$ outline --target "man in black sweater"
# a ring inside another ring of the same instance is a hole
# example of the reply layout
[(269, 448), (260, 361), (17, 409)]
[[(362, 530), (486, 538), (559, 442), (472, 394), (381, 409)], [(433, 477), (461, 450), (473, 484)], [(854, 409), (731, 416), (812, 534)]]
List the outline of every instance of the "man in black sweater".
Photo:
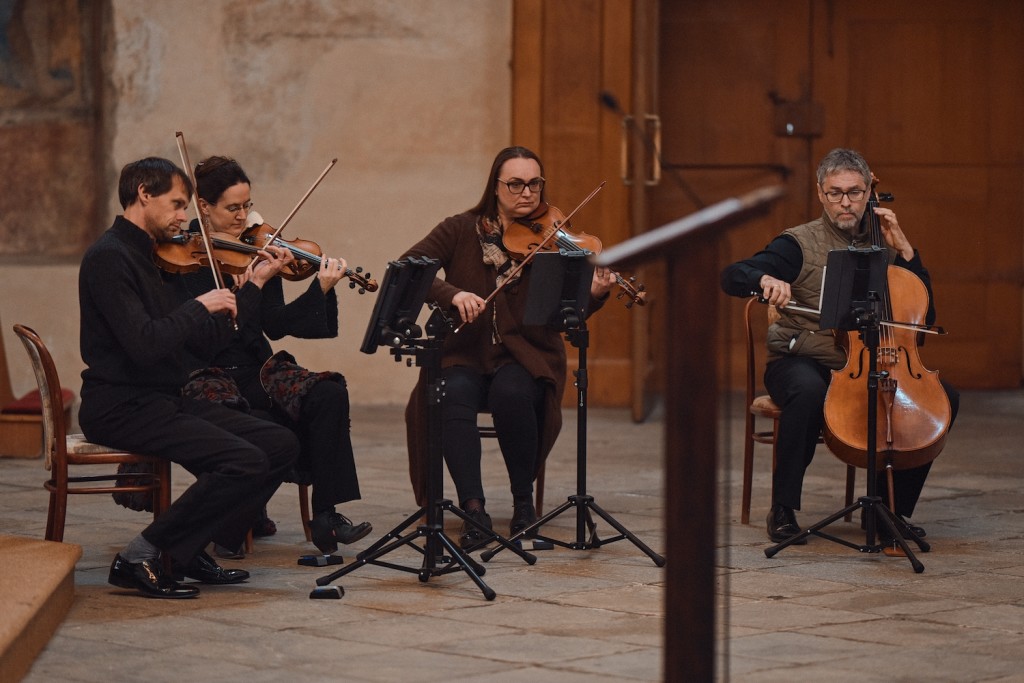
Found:
[[(221, 568), (204, 550), (211, 540), (228, 547), (238, 547), (251, 523), (289, 471), (298, 453), (298, 442), (290, 430), (217, 404), (183, 398), (180, 392), (188, 377), (181, 351), (223, 344), (230, 336), (237, 309), (233, 292), (219, 288), (177, 305), (166, 289), (154, 260), (154, 249), (180, 232), (193, 186), (184, 172), (166, 159), (148, 158), (124, 166), (119, 181), (119, 198), (124, 212), (84, 255), (79, 276), (81, 354), (85, 365), (79, 422), (87, 439), (115, 448), (157, 456), (179, 464), (196, 477), (195, 483), (114, 558), (107, 581), (116, 586), (136, 589), (148, 597), (183, 598), (196, 596), (199, 590), (164, 574), (159, 557), (164, 552), (172, 558), (176, 573), (209, 584), (237, 583), (248, 578), (246, 570)], [(282, 258), (268, 252), (253, 277), (272, 277), (282, 266)]]

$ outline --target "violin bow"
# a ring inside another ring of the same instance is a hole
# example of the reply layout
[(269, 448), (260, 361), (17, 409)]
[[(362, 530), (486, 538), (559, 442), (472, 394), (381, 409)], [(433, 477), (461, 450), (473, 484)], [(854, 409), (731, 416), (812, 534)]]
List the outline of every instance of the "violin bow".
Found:
[[(198, 204), (198, 189), (182, 131), (176, 131), (176, 138), (177, 147), (186, 173), (193, 187), (192, 198), (193, 208), (196, 213), (205, 250), (209, 261), (215, 285), (218, 289), (225, 289), (226, 287), (223, 275), (220, 270), (218, 261), (214, 258), (212, 246), (209, 234), (209, 228)], [(234, 330), (238, 330), (237, 320), (231, 315), (231, 320)]]
[(278, 237), (295, 214), (337, 162), (338, 158), (334, 158), (327, 166), (282, 222), (271, 235), (267, 240), (267, 244), (272, 244)]
[[(570, 219), (592, 199), (605, 185), (607, 181), (603, 181), (592, 191), (559, 223), (553, 224), (553, 228), (548, 235), (515, 266), (500, 285), (484, 300), (483, 306), (486, 307), (500, 291), (504, 288), (505, 284), (513, 280), (532, 259), (538, 252), (542, 251), (549, 241), (558, 234), (560, 227), (569, 223)], [(454, 332), (456, 334), (467, 324), (464, 320)]]

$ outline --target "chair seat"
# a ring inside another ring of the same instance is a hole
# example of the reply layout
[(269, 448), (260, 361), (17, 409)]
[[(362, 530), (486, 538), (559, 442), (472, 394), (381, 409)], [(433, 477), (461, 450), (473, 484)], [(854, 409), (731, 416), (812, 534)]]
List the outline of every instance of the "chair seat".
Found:
[(83, 434), (68, 434), (66, 438), (67, 450), (68, 454), (83, 455), (100, 455), (123, 452), (123, 451), (98, 444), (88, 441)]

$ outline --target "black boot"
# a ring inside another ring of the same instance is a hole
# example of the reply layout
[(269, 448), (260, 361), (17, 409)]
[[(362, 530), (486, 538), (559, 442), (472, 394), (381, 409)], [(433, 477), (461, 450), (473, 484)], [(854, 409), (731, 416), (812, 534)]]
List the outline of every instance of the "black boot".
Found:
[(338, 543), (349, 544), (361, 539), (372, 531), (372, 525), (368, 522), (363, 522), (356, 524), (343, 515), (332, 510), (316, 513), (310, 523), (310, 530), (313, 544), (324, 554), (329, 554), (337, 551)]
[[(778, 504), (772, 506), (767, 518), (767, 530), (769, 538), (775, 542), (782, 542), (793, 536), (798, 534), (802, 531), (797, 522), (794, 512), (791, 508)], [(793, 544), (799, 545), (806, 544), (806, 538), (802, 538)]]
[[(512, 518), (510, 522), (510, 536), (514, 536), (521, 531), (534, 524), (537, 520), (537, 516), (535, 508), (532, 502), (515, 504)], [(535, 530), (531, 530), (527, 537), (533, 537), (536, 535)]]

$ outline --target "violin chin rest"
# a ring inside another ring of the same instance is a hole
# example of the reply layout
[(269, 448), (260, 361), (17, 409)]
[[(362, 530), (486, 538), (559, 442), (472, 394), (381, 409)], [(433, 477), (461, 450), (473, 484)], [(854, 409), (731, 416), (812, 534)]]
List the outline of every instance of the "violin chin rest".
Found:
[(250, 211), (247, 217), (246, 222), (246, 229), (250, 228), (254, 226), (262, 225), (265, 222), (263, 218), (258, 212), (254, 211)]

